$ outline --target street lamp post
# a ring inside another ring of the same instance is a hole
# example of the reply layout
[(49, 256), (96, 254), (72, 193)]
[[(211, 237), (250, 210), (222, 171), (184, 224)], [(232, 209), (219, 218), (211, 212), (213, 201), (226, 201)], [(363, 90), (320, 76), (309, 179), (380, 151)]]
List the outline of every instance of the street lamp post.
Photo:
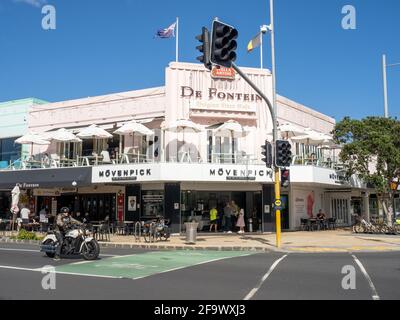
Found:
[(393, 67), (400, 66), (400, 63), (391, 64), (387, 64), (386, 55), (384, 54), (382, 58), (383, 76), (383, 80), (384, 100), (384, 114), (385, 118), (389, 118), (388, 96), (387, 81), (387, 70), (389, 67)]

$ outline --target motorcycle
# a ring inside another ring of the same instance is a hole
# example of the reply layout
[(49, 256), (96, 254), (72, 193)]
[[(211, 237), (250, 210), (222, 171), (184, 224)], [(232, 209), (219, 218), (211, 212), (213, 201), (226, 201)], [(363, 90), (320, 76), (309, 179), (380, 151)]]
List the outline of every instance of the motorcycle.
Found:
[(45, 252), (48, 257), (53, 258), (55, 257), (57, 246), (61, 244), (61, 255), (68, 256), (81, 255), (86, 260), (96, 260), (100, 253), (100, 247), (97, 241), (92, 237), (84, 224), (82, 225), (68, 225), (66, 229), (67, 231), (64, 237), (63, 243), (60, 244), (54, 231), (48, 231), (45, 238), (42, 242), (41, 248), (41, 252)]

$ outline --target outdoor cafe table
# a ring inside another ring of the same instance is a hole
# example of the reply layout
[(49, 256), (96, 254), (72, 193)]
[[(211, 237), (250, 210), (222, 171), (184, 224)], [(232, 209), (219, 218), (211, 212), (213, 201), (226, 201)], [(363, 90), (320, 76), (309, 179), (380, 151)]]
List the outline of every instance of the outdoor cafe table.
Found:
[(75, 165), (77, 161), (73, 159), (63, 158), (60, 160), (61, 166), (62, 167), (71, 167)]
[[(104, 157), (97, 155), (93, 155), (95, 156), (78, 156), (78, 163), (82, 165), (83, 165), (84, 160), (86, 159), (88, 164), (90, 165), (94, 165), (93, 164), (97, 166), (99, 163), (103, 158)], [(83, 161), (80, 161), (81, 160)]]
[(27, 167), (30, 168), (41, 168), (43, 165), (42, 161), (34, 160), (35, 159), (30, 159), (25, 161)]
[(310, 228), (310, 230), (312, 230), (311, 227), (312, 225), (316, 225), (318, 229), (319, 230), (323, 229), (327, 229), (328, 220), (326, 219), (310, 218), (311, 219), (306, 219), (308, 220), (308, 224)]

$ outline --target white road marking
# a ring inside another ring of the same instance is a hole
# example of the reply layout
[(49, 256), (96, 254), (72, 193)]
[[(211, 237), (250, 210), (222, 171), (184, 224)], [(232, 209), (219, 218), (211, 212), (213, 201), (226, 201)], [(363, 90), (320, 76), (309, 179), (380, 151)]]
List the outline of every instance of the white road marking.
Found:
[(264, 283), (272, 273), (281, 261), (283, 261), (288, 255), (286, 254), (279, 259), (274, 262), (267, 273), (264, 275), (260, 282), (258, 286), (254, 288), (248, 293), (244, 299), (245, 301), (247, 300), (251, 300), (258, 291), (262, 286)]
[(37, 252), (35, 253), (39, 252), (38, 248), (37, 250), (29, 249), (24, 249), (8, 248), (0, 248), (0, 251), (7, 251), (22, 252)]
[(5, 269), (14, 270), (23, 271), (40, 272), (42, 271), (42, 268), (26, 268), (11, 266), (0, 266), (0, 269)]
[[(57, 271), (54, 273), (59, 274), (70, 275), (88, 277), (102, 278), (117, 279), (121, 279), (124, 277), (110, 276), (101, 275), (85, 274), (79, 273), (65, 272)], [(10, 266), (0, 266), (0, 269), (4, 269), (21, 271), (36, 272), (40, 272), (40, 273), (46, 269), (40, 268), (26, 268)]]
[(373, 294), (372, 296), (373, 300), (380, 300), (380, 298), (374, 285), (371, 278), (370, 277), (365, 268), (360, 261), (355, 255), (352, 255), (353, 258), (357, 264), (367, 281), (371, 289)]
[[(33, 250), (35, 249), (26, 249), (8, 248), (0, 248), (0, 251), (18, 252), (26, 252), (37, 253), (41, 253), (39, 249)], [(125, 257), (122, 255), (123, 256), (119, 255), (105, 254), (100, 254), (100, 258), (103, 257)]]

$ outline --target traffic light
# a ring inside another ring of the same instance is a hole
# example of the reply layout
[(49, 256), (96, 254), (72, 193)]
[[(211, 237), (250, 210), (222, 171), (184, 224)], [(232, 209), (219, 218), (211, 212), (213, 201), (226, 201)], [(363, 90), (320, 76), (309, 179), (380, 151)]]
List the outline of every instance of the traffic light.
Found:
[(267, 164), (265, 165), (270, 168), (271, 168), (273, 163), (272, 154), (272, 144), (268, 141), (266, 139), (265, 143), (266, 144), (262, 146), (262, 156), (263, 154), (264, 158), (262, 158), (262, 161)]
[(290, 183), (290, 171), (288, 169), (285, 169), (281, 170), (281, 187), (285, 188), (289, 187)]
[(225, 67), (230, 68), (237, 57), (236, 53), (237, 45), (236, 40), (238, 36), (238, 31), (231, 26), (221, 22), (217, 20), (214, 20), (213, 25), (211, 43), (211, 62), (214, 64)]
[(276, 150), (275, 163), (277, 167), (279, 167), (283, 168), (290, 167), (292, 161), (292, 157), (291, 146), (288, 140), (277, 140), (276, 143)]
[(202, 34), (199, 35), (195, 38), (203, 44), (201, 44), (195, 48), (203, 54), (196, 59), (202, 62), (207, 69), (212, 70), (212, 65), (210, 61), (210, 34), (208, 29), (204, 27), (202, 29)]

